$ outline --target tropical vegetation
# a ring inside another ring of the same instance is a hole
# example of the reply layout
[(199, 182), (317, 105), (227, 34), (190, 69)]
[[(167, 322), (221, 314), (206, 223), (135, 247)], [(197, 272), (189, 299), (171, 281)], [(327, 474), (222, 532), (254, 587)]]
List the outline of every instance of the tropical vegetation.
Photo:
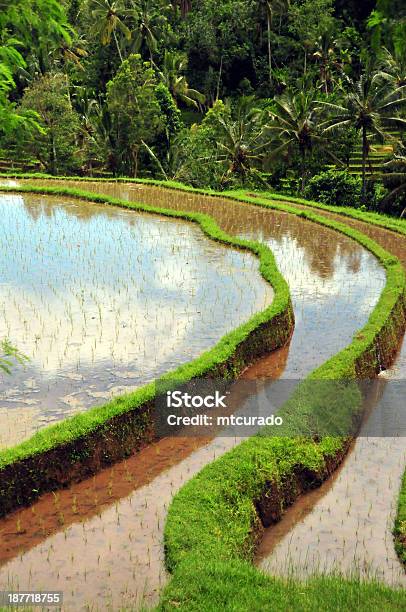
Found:
[(363, 3), (334, 0), (226, 0), (222, 3), (206, 0), (3, 0), (0, 21), (0, 146), (3, 158), (22, 168), (33, 168), (53, 174), (123, 176), (180, 180), (192, 186), (218, 189), (259, 186), (293, 195), (304, 195), (310, 181), (312, 197), (316, 197), (314, 176), (338, 171), (341, 183), (348, 174), (348, 184), (360, 184), (362, 188), (353, 190), (352, 205), (402, 215), (406, 203), (403, 172), (406, 95), (406, 8), (402, 1), (372, 0)]

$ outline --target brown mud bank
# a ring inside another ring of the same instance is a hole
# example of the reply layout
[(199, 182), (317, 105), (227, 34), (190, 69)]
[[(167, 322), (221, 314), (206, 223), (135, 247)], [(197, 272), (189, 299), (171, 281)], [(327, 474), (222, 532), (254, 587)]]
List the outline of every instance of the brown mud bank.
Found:
[(353, 443), (353, 440), (349, 438), (343, 442), (342, 446), (336, 454), (325, 457), (325, 464), (321, 470), (315, 471), (305, 467), (299, 466), (281, 483), (267, 481), (259, 498), (254, 503), (261, 526), (258, 530), (256, 549), (262, 542), (265, 529), (281, 521), (287, 508), (297, 504), (304, 494), (319, 488), (335, 473), (342, 463)]

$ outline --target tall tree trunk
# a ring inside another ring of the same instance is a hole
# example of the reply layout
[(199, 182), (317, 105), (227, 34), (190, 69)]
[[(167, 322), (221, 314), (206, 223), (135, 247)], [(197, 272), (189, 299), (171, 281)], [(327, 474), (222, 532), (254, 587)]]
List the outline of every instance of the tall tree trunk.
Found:
[(57, 156), (56, 151), (55, 140), (53, 132), (51, 130), (51, 142), (50, 159), (51, 165), (50, 163), (51, 169), (51, 174), (56, 175), (57, 173)]
[(322, 82), (324, 82), (324, 90), (326, 95), (327, 95), (329, 90), (328, 85), (328, 71), (326, 63), (323, 60), (322, 79), (323, 79)]
[(72, 108), (72, 104), (70, 92), (70, 87), (68, 74), (65, 72), (64, 74), (65, 78), (67, 94), (67, 96), (69, 103), (71, 110)]
[(304, 192), (306, 181), (306, 151), (304, 150), (302, 151), (301, 152), (301, 186), (300, 191), (302, 195)]
[(133, 160), (133, 164), (134, 178), (137, 178), (138, 172), (139, 152), (139, 147), (137, 146), (135, 147), (133, 147), (132, 152)]
[(190, 10), (191, 10), (191, 7), (190, 0), (180, 0), (181, 10), (181, 14), (182, 18), (185, 18)]
[(115, 31), (113, 31), (113, 35), (116, 45), (120, 60), (121, 63), (123, 63), (123, 59), (121, 51), (117, 37)]
[(362, 128), (362, 196), (361, 198), (363, 206), (366, 204), (366, 167), (368, 151), (367, 129), (365, 125)]
[(219, 72), (217, 83), (216, 98), (216, 102), (219, 98), (220, 90), (220, 85), (222, 76), (223, 62), (223, 55), (221, 55), (221, 59), (220, 63)]
[(271, 16), (269, 10), (267, 10), (267, 35), (268, 53), (269, 75), (269, 82), (272, 86), (272, 57), (271, 36)]

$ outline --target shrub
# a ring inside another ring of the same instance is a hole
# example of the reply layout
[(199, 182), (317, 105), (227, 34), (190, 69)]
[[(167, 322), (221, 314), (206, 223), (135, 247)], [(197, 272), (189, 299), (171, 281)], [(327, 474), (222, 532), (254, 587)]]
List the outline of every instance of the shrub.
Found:
[(334, 205), (359, 207), (361, 202), (361, 197), (362, 183), (360, 178), (351, 176), (347, 171), (339, 171), (331, 169), (311, 177), (305, 190), (305, 197), (321, 202), (328, 205)]

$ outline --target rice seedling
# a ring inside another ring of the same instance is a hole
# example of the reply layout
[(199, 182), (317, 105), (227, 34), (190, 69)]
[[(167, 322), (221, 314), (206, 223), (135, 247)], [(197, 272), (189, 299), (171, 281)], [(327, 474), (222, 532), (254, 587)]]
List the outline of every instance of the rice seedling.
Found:
[(89, 212), (88, 204), (35, 197), (1, 196), (0, 211), (3, 220), (0, 232), (2, 285), (0, 291), (0, 308), (3, 314), (0, 324), (0, 336), (12, 334), (15, 343), (31, 360), (24, 370), (20, 367), (13, 379), (13, 395), (9, 396), (10, 382), (0, 379), (0, 448), (14, 444), (43, 426), (117, 395), (131, 391), (177, 365), (190, 360), (215, 344), (218, 339), (270, 303), (273, 291), (257, 272), (257, 261), (251, 254), (232, 250), (213, 243), (191, 224), (94, 205)]

